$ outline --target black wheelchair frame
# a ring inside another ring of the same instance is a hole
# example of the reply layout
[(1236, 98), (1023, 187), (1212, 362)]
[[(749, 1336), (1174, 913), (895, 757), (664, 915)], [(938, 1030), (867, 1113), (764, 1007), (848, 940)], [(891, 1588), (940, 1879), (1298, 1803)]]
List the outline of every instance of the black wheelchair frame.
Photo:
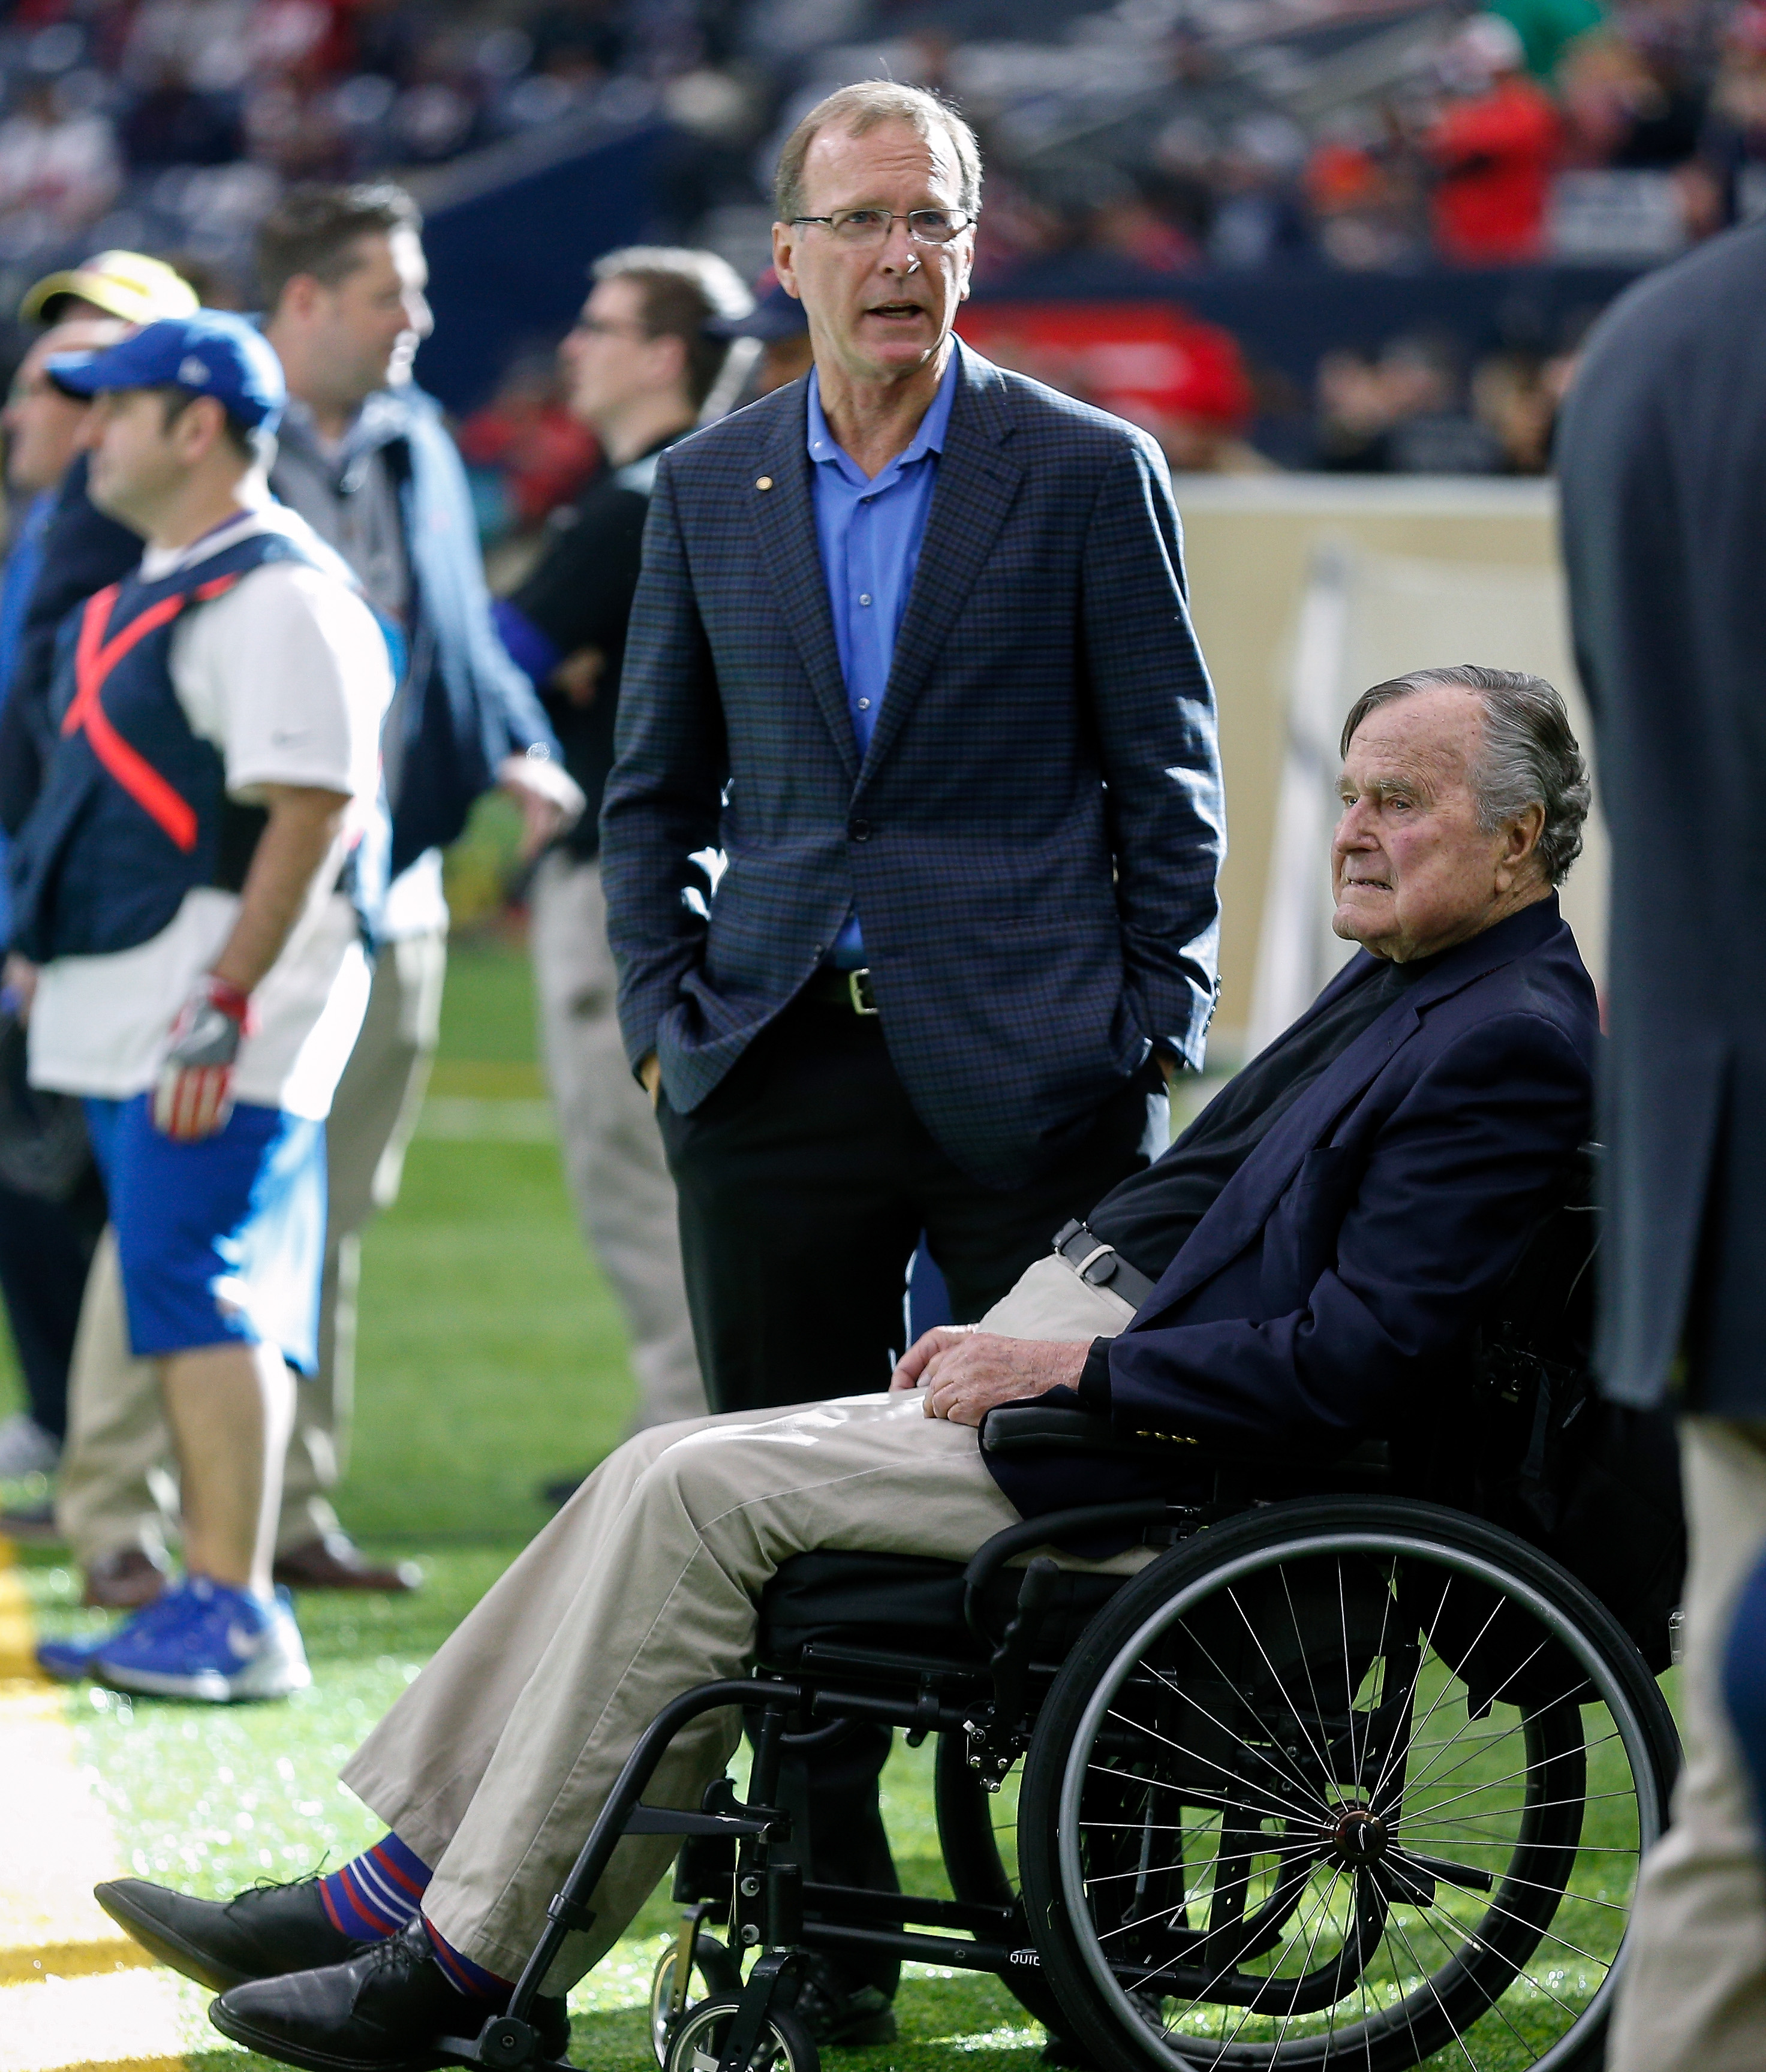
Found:
[[(1277, 1985), (1296, 2012), (1324, 1988), (1247, 1973), (1244, 1967), (1269, 1950), (1293, 1914), (1295, 1874), (1315, 1864), (1369, 1896), (1356, 1899), (1337, 1970), (1366, 1963), (1370, 1940), (1398, 1910), (1434, 1906), (1439, 1885), (1508, 1895), (1528, 1916), (1510, 1934), (1523, 1944), (1537, 1931), (1572, 1950), (1581, 1946), (1551, 1930), (1556, 1898), (1536, 1922), (1526, 1887), (1563, 1897), (1579, 1846), (1580, 1804), (1572, 1816), (1550, 1811), (1579, 1790), (1580, 1748), (1537, 1747), (1531, 1724), (1525, 1752), (1546, 1795), (1499, 1870), (1484, 1870), (1467, 1852), (1431, 1854), (1400, 1836), (1389, 1787), (1386, 1802), (1348, 1781), (1395, 1762), (1397, 1726), (1389, 1722), (1375, 1746), (1380, 1704), (1357, 1708), (1353, 1672), (1336, 1693), (1336, 1709), (1315, 1696), (1301, 1708), (1321, 1741), (1331, 1720), (1341, 1743), (1344, 1720), (1352, 1756), (1359, 1721), (1364, 1744), (1357, 1761), (1345, 1762), (1336, 1745), (1323, 1759), (1324, 1798), (1297, 1845), (1291, 1836), (1272, 1842), (1263, 1832), (1298, 1787), (1285, 1770), (1278, 1793), (1271, 1757), (1233, 1787), (1249, 1798), (1249, 1811), (1237, 1814), (1207, 1775), (1186, 1784), (1142, 1785), (1143, 1790), (1182, 1790), (1181, 1804), (1216, 1803), (1221, 1822), (1209, 1922), (1178, 1956), (1142, 1950), (1141, 2001), (1112, 2011), (1076, 1966), (1059, 1899), (1044, 1901), (1041, 1917), (1031, 1918), (1024, 1896), (1002, 1889), (990, 1897), (919, 1897), (808, 1883), (791, 1849), (791, 1817), (780, 1803), (780, 1767), (788, 1749), (817, 1739), (846, 1720), (882, 1722), (919, 1741), (931, 1733), (957, 1737), (965, 1767), (984, 1789), (992, 1790), (1035, 1741), (1038, 1723), (1066, 1665), (1038, 1644), (1055, 1598), (1074, 1577), (1044, 1555), (1009, 1570), (1034, 1549), (1109, 1533), (1173, 1550), (1134, 1577), (1085, 1579), (1101, 1609), (1089, 1618), (1085, 1604), (1066, 1606), (1067, 1629), (1085, 1634), (1105, 1623), (1109, 1605), (1131, 1580), (1140, 1585), (1184, 1550), (1200, 1548), (1233, 1522), (1271, 1528), (1286, 1518), (1303, 1534), (1330, 1513), (1331, 1497), (1295, 1495), (1295, 1488), (1335, 1492), (1342, 1531), (1356, 1527), (1345, 1544), (1361, 1544), (1369, 1517), (1375, 1519), (1389, 1474), (1369, 1452), (1321, 1475), (1289, 1477), (1289, 1494), (1273, 1503), (1250, 1494), (1253, 1482), (1242, 1462), (1216, 1462), (1213, 1502), (1183, 1506), (1159, 1499), (1081, 1509), (1024, 1522), (993, 1537), (961, 1572), (961, 1614), (974, 1646), (968, 1659), (856, 1645), (838, 1638), (803, 1643), (792, 1671), (709, 1683), (683, 1694), (659, 1712), (636, 1745), (564, 1885), (550, 1905), (548, 1925), (522, 1973), (506, 2012), (488, 2021), (475, 2039), (448, 2039), (440, 2048), (463, 2062), (484, 2066), (568, 2072), (541, 2066), (532, 2004), (570, 1933), (593, 1925), (588, 1900), (623, 1836), (666, 1835), (681, 1838), (673, 1895), (682, 1909), (678, 1941), (661, 1962), (653, 2020), (659, 2057), (672, 2072), (817, 2072), (817, 2048), (792, 2012), (805, 1957), (811, 1952), (836, 1959), (860, 1948), (937, 1966), (994, 1974), (1084, 2062), (1100, 2063), (1111, 2072), (1147, 2072), (1204, 2065), (1353, 2065), (1365, 2072), (1420, 2062), (1416, 2012), (1405, 2014), (1410, 2044), (1395, 2016), (1362, 2022), (1369, 2039), (1340, 2052), (1283, 2056), (1280, 2046), (1196, 2045), (1180, 2036), (1154, 2037), (1155, 2014), (1147, 2016), (1146, 2036), (1137, 2033), (1135, 2009), (1189, 1964), (1188, 1984), (1197, 1975), (1196, 1950), (1214, 1995), (1241, 2010), (1237, 2037), (1249, 2016), (1273, 2008)], [(1630, 1705), (1646, 1751), (1632, 1769), (1649, 1774), (1648, 1790), (1640, 1781), (1638, 1855), (1661, 1822), (1677, 1753), (1672, 1721), (1633, 1644), (1573, 1579), (1558, 1571), (1558, 1604), (1570, 1606), (1560, 1640), (1581, 1629), (1630, 1681)], [(747, 1712), (753, 1747), (747, 1800), (739, 1800), (730, 1778), (718, 1779), (696, 1811), (648, 1807), (642, 1794), (673, 1737), (693, 1718), (734, 1706)], [(1505, 1928), (1500, 1905), (1476, 1934), (1426, 1982), (1439, 2003), (1457, 1981), (1462, 2000), (1477, 2011), (1483, 1996), (1513, 1977), (1513, 1954), (1492, 1950)], [(1034, 1450), (1073, 1444), (1077, 1413), (1027, 1410), (994, 1413), (985, 1437), (994, 1445)], [(1468, 1668), (1462, 1708), (1470, 1721), (1514, 1698), (1513, 1684), (1552, 1642), (1548, 1635), (1515, 1671), (1504, 1659), (1477, 1684)], [(1577, 2067), (1598, 2066), (1609, 1975), (1596, 1993), (1596, 2016), (1570, 2030), (1568, 2049), (1550, 2048), (1538, 2064)], [(1508, 1570), (1536, 1595), (1552, 1564), (1509, 1536), (1478, 1523), (1488, 1544), (1512, 1543)], [(1383, 1498), (1416, 1525), (1450, 1540), (1475, 1523), (1445, 1509)], [(867, 1562), (891, 1558), (808, 1555), (784, 1567), (779, 1579), (788, 1582), (793, 1568), (817, 1563), (861, 1577)], [(1274, 1897), (1258, 1908), (1249, 1860), (1254, 1852), (1274, 1852)], [(1551, 1699), (1562, 1716), (1577, 1711), (1583, 1671), (1572, 1667), (1570, 1690)], [(1146, 1915), (1135, 1926), (1144, 1933), (1150, 1922), (1171, 1942), (1176, 1913)], [(1472, 1651), (1514, 1610), (1506, 1601), (1491, 1610)], [(1566, 1839), (1540, 1827), (1573, 1817), (1578, 1831)], [(706, 1932), (727, 1920), (731, 1940), (727, 1950)], [(1443, 2003), (1440, 2014), (1455, 2039), (1462, 2025)], [(714, 1988), (709, 1999), (692, 2000), (696, 1976)], [(1260, 1673), (1253, 1659), (1235, 1682), (1254, 1683)], [(1093, 1428), (1089, 1435), (1093, 1445), (1120, 1445)], [(1418, 1686), (1412, 1667), (1409, 1720), (1415, 1715)], [(698, 2023), (685, 2052), (678, 2048), (685, 2025)], [(1481, 1984), (1471, 1976), (1480, 1962), (1492, 1972)], [(1323, 1675), (1316, 1661), (1305, 1668), (1308, 1682)], [(1490, 1847), (1474, 1828), (1470, 1848)], [(1345, 1671), (1351, 1620), (1344, 1612)], [(1223, 1774), (1224, 1759), (1203, 1756)], [(744, 1982), (739, 1966), (753, 1955)], [(1363, 1864), (1356, 1850), (1379, 1859)], [(767, 1655), (764, 1607), (762, 1659)], [(1453, 1643), (1468, 1658), (1463, 1638)], [(1514, 1871), (1524, 1861), (1532, 1877)]]
[[(657, 1969), (652, 2036), (665, 2072), (817, 2072), (817, 2049), (792, 2010), (808, 1959), (869, 1952), (997, 1975), (1076, 2062), (1114, 2072), (1403, 2072), (1443, 2047), (1476, 2072), (1468, 2044), (1499, 2022), (1536, 2072), (1595, 2072), (1620, 1957), (1635, 1864), (1663, 1825), (1679, 1745), (1652, 1667), (1613, 1611), (1541, 1546), (1577, 1564), (1575, 1550), (1532, 1530), (1542, 1503), (1560, 1528), (1552, 1434), (1586, 1410), (1590, 1267), (1598, 1240), (1587, 1155), (1556, 1212), (1544, 1219), (1483, 1334), (1481, 1419), (1521, 1473), (1493, 1512), (1468, 1515), (1460, 1482), (1394, 1463), (1382, 1442), (1320, 1464), (1184, 1444), (1186, 1499), (1091, 1506), (1023, 1521), (992, 1537), (965, 1567), (904, 1556), (808, 1553), (784, 1564), (763, 1597), (755, 1675), (701, 1684), (664, 1707), (637, 1741), (561, 1891), (504, 2013), (439, 2049), (465, 2065), (544, 2072), (533, 2004), (623, 1836), (677, 1836), (678, 1938)], [(940, 1736), (938, 1824), (953, 1898), (824, 1885), (805, 1880), (780, 1788), (783, 1763), (854, 1721)], [(642, 1796), (671, 1740), (691, 1719), (742, 1708), (753, 1747), (746, 1801), (722, 1777), (690, 1811), (646, 1806)], [(991, 1412), (981, 1435), (990, 1452), (1173, 1455), (1081, 1412), (1031, 1404)], [(1073, 1570), (1037, 1550), (1109, 1538), (1161, 1550), (1133, 1577)], [(985, 1808), (1022, 1758), (1015, 1888)], [(1643, 1623), (1661, 1624), (1661, 1563)]]

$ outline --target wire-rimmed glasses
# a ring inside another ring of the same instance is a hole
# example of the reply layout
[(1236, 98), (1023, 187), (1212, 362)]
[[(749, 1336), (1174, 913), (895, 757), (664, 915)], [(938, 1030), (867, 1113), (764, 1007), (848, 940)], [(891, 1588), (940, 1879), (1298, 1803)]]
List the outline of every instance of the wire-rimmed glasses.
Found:
[(895, 221), (906, 222), (909, 238), (916, 243), (932, 246), (946, 245), (976, 222), (975, 216), (961, 211), (925, 208), (897, 214), (879, 208), (861, 207), (836, 211), (828, 216), (804, 216), (791, 219), (792, 224), (816, 224), (825, 226), (836, 242), (858, 249), (882, 244)]

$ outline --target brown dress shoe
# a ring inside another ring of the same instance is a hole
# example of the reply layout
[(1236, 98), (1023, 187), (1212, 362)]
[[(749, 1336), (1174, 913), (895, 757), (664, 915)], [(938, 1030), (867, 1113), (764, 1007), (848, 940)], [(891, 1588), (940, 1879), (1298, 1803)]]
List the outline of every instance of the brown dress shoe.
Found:
[(124, 1610), (138, 1610), (158, 1600), (168, 1584), (168, 1572), (144, 1550), (129, 1546), (100, 1557), (88, 1565), (81, 1601), (84, 1606)]
[(337, 1590), (405, 1593), (419, 1588), (422, 1572), (416, 1562), (406, 1561), (383, 1565), (371, 1564), (346, 1533), (335, 1530), (278, 1555), (274, 1564), (273, 1580), (293, 1589)]

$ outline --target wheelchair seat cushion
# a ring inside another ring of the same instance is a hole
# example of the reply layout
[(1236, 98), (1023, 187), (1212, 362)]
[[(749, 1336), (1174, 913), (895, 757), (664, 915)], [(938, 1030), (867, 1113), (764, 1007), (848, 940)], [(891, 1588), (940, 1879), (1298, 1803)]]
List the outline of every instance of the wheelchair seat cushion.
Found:
[[(757, 1654), (762, 1667), (789, 1675), (800, 1667), (803, 1647), (813, 1642), (985, 1667), (987, 1656), (964, 1619), (963, 1567), (957, 1563), (909, 1556), (828, 1552), (798, 1555), (781, 1565), (762, 1597)], [(1101, 1606), (1128, 1577), (1064, 1571), (1059, 1578), (1032, 1651), (1036, 1661), (1057, 1663)], [(981, 1594), (986, 1629), (998, 1639), (1013, 1616), (1024, 1571), (1008, 1567), (994, 1577)]]

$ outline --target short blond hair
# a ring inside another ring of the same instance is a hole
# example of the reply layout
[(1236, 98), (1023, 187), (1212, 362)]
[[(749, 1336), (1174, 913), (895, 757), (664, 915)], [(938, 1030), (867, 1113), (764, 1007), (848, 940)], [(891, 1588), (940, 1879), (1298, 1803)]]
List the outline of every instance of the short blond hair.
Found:
[(966, 215), (978, 215), (981, 202), (982, 167), (978, 143), (973, 129), (952, 105), (928, 89), (888, 80), (867, 80), (842, 88), (818, 102), (796, 125), (781, 150), (774, 182), (776, 220), (787, 224), (803, 213), (801, 187), (804, 164), (812, 141), (822, 128), (838, 122), (852, 136), (861, 136), (887, 121), (904, 122), (924, 140), (941, 131), (949, 139), (959, 169), (959, 206)]

